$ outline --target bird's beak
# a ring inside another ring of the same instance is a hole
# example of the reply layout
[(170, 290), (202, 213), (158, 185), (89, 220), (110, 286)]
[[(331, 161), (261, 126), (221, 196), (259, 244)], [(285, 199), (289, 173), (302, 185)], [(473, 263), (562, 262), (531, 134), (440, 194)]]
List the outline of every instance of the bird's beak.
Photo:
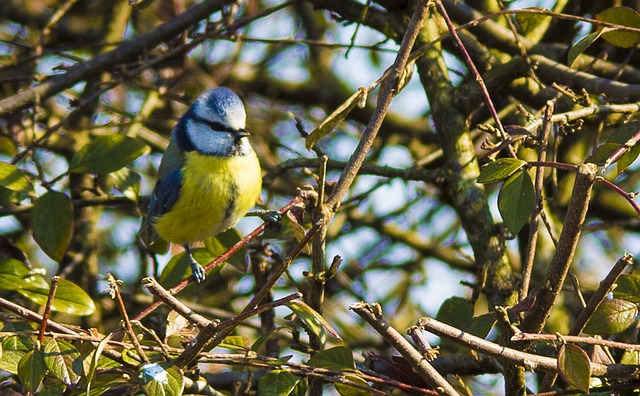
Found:
[(240, 138), (249, 136), (250, 134), (247, 130), (243, 129), (239, 129), (241, 130), (234, 131), (234, 136), (235, 134), (236, 138)]

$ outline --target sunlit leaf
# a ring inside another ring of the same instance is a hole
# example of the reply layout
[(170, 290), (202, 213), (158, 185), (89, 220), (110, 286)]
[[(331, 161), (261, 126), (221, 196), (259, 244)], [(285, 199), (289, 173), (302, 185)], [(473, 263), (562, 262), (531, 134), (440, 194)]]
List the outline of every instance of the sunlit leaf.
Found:
[(590, 334), (608, 335), (620, 333), (630, 327), (633, 323), (638, 313), (638, 308), (636, 304), (628, 301), (617, 299), (608, 299), (603, 301), (601, 305), (596, 310), (591, 317), (584, 328), (584, 332)]
[(107, 345), (113, 334), (109, 334), (103, 338), (98, 344), (95, 349), (91, 354), (91, 359), (89, 369), (87, 373), (86, 379), (87, 385), (87, 394), (89, 394), (96, 370), (98, 366), (100, 357), (104, 349)]
[[(534, 13), (528, 13), (524, 12), (522, 13), (516, 13), (515, 17), (521, 30), (524, 35), (527, 35), (551, 18), (550, 16), (542, 14)], [(525, 10), (543, 10), (542, 8), (536, 7), (532, 7), (528, 8), (523, 9)]]
[(338, 346), (320, 351), (311, 357), (307, 363), (308, 365), (337, 371), (341, 371), (347, 369), (354, 369), (355, 365), (351, 349), (345, 346)]
[(120, 191), (124, 196), (133, 201), (136, 202), (140, 193), (142, 177), (137, 173), (127, 168), (122, 168), (118, 170), (110, 173), (106, 176), (107, 182), (106, 181), (105, 191), (110, 191), (111, 187), (112, 187)]
[(484, 167), (483, 167), (477, 180), (478, 183), (490, 183), (504, 180), (525, 166), (528, 162), (513, 158), (502, 158), (489, 163)]
[(226, 348), (235, 350), (246, 351), (250, 350), (251, 345), (249, 339), (243, 336), (226, 336), (223, 340), (218, 346), (222, 348)]
[(521, 171), (506, 180), (501, 189), (498, 198), (498, 207), (506, 227), (511, 234), (517, 234), (520, 230), (528, 221), (535, 203), (535, 193), (532, 181), (527, 171)]
[[(354, 387), (350, 385), (338, 382), (334, 382), (334, 386), (337, 392), (342, 396), (367, 396), (372, 394), (371, 392), (364, 389)], [(344, 378), (354, 383), (367, 387), (370, 385), (362, 378), (355, 375), (346, 375)]]
[(319, 313), (301, 300), (294, 300), (286, 304), (300, 319), (307, 327), (311, 331), (317, 336), (321, 338), (324, 336), (324, 328), (335, 338), (341, 339), (337, 332), (333, 328)]
[(624, 274), (619, 276), (616, 282), (617, 286), (613, 291), (613, 294), (615, 298), (628, 301), (636, 304), (640, 304), (640, 275), (636, 274)]
[(17, 290), (32, 286), (34, 282), (40, 287), (47, 287), (47, 283), (41, 276), (37, 275), (31, 277), (29, 268), (26, 267), (24, 263), (13, 259), (0, 259), (0, 290)]
[(32, 191), (33, 188), (26, 174), (21, 170), (15, 166), (11, 164), (3, 162), (0, 162), (0, 186), (12, 191), (17, 192), (27, 192)]
[(70, 343), (63, 339), (51, 338), (44, 346), (44, 361), (51, 374), (69, 387), (73, 386), (78, 383), (83, 373), (82, 361), (80, 352)]
[(141, 366), (138, 375), (139, 382), (146, 395), (151, 396), (181, 396), (184, 389), (184, 378), (182, 370), (177, 366), (170, 362), (162, 362), (160, 363), (148, 363)]
[[(602, 21), (611, 23), (622, 26), (636, 28), (640, 28), (640, 14), (634, 9), (627, 7), (613, 7), (604, 10), (595, 16), (596, 19)], [(636, 32), (619, 30), (607, 32), (602, 34), (602, 38), (614, 45), (623, 48), (631, 48), (640, 42), (640, 33)]]
[(70, 171), (74, 173), (84, 173), (101, 174), (113, 172), (126, 166), (142, 155), (149, 152), (149, 147), (145, 144), (138, 140), (124, 135), (116, 134), (109, 134), (96, 137), (89, 143), (80, 149), (73, 157), (70, 164)]
[(65, 193), (54, 191), (49, 191), (40, 197), (35, 204), (31, 216), (31, 223), (33, 236), (37, 243), (48, 256), (55, 261), (60, 261), (63, 257), (71, 240), (73, 225), (73, 207), (70, 199)]
[[(18, 374), (18, 365), (27, 352), (35, 349), (35, 344), (30, 337), (22, 336), (11, 336), (2, 340), (2, 355), (0, 358), (0, 369), (13, 374)], [(5, 326), (2, 331), (14, 331), (6, 326)], [(28, 330), (33, 330), (29, 328)]]
[(640, 142), (635, 144), (631, 147), (620, 157), (616, 163), (617, 171), (619, 173), (621, 173), (634, 163), (640, 154)]
[(22, 386), (29, 392), (35, 392), (46, 375), (47, 368), (44, 362), (43, 353), (37, 349), (26, 352), (20, 361), (17, 368), (19, 378)]
[(287, 396), (292, 394), (298, 383), (301, 379), (286, 371), (280, 370), (274, 370), (260, 377), (258, 384), (258, 391), (261, 396)]
[(573, 344), (563, 344), (559, 349), (557, 361), (560, 375), (568, 382), (574, 386), (580, 391), (588, 393), (591, 375), (590, 362), (589, 358), (585, 351)]
[[(74, 283), (64, 279), (60, 279), (52, 306), (52, 310), (73, 315), (84, 316), (89, 315), (95, 312), (95, 305), (93, 301), (85, 291)], [(36, 304), (44, 306), (48, 300), (49, 288), (39, 287), (35, 286), (20, 289), (16, 291)]]

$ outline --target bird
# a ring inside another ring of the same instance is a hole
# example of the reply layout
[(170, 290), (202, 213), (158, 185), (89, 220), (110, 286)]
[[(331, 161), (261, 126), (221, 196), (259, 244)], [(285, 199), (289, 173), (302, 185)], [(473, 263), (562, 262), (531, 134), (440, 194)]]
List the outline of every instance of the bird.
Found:
[(193, 278), (198, 285), (206, 280), (205, 270), (193, 257), (191, 247), (193, 243), (207, 239), (235, 226), (258, 201), (262, 186), (261, 167), (256, 154), (248, 140), (249, 132), (245, 129), (246, 113), (241, 99), (230, 88), (218, 87), (201, 94), (177, 122), (171, 133), (169, 144), (161, 160), (154, 189), (151, 195), (146, 218), (142, 222), (140, 234), (147, 247), (159, 239), (183, 246), (189, 259)]

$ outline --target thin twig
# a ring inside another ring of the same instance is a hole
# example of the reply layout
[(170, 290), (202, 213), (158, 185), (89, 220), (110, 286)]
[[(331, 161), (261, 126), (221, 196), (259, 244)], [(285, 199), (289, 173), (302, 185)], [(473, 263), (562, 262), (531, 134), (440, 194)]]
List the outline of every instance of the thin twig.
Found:
[(47, 301), (45, 306), (39, 333), (38, 338), (38, 345), (42, 345), (44, 338), (44, 336), (55, 296), (55, 294), (61, 279), (59, 276), (52, 276), (51, 283), (48, 296)]
[(414, 370), (431, 386), (438, 390), (439, 394), (450, 395), (460, 395), (431, 365), (406, 339), (385, 320), (382, 315), (381, 308), (378, 304), (369, 304), (362, 302), (350, 305), (349, 309), (353, 311), (361, 317), (368, 323), (394, 347), (411, 365)]

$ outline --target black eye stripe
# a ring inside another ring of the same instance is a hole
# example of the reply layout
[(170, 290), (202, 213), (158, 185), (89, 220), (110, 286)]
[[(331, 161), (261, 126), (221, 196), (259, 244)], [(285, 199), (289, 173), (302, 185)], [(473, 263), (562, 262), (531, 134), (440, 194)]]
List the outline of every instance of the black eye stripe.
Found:
[(219, 131), (233, 132), (233, 130), (227, 126), (219, 122), (211, 121), (198, 117), (193, 117), (194, 120), (201, 123), (205, 124), (214, 130)]

